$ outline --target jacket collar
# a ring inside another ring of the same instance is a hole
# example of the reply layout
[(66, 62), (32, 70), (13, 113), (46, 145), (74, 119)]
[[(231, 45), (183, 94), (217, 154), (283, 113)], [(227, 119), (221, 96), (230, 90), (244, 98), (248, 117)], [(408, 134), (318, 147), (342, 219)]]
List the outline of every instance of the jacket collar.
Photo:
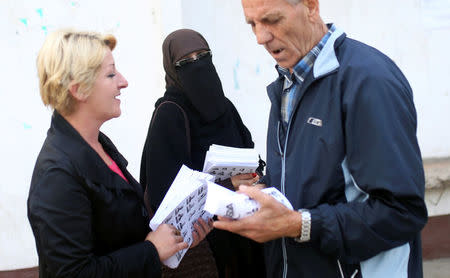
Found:
[(331, 35), (321, 51), (318, 56), (314, 64), (313, 69), (313, 74), (315, 79), (325, 75), (332, 72), (338, 68), (339, 68), (339, 62), (336, 56), (336, 49), (344, 39), (346, 36), (344, 32), (340, 29), (336, 27), (335, 31)]
[[(313, 66), (313, 78), (308, 78), (309, 74), (306, 79), (312, 79), (311, 82), (315, 80), (333, 72), (338, 69), (340, 65), (336, 54), (336, 50), (342, 43), (346, 37), (346, 35), (340, 28), (336, 27), (336, 30), (332, 34), (317, 57), (315, 62)], [(279, 104), (280, 93), (283, 87), (284, 76), (278, 72), (278, 78), (273, 82), (267, 86), (267, 90), (270, 101), (275, 104)], [(305, 81), (305, 83), (311, 83)], [(306, 84), (302, 85), (305, 86)]]
[[(111, 180), (116, 176), (109, 168), (100, 157), (70, 124), (70, 123), (55, 110), (52, 117), (51, 127), (48, 132), (48, 137), (54, 146), (64, 153), (69, 157), (71, 162), (80, 176), (95, 183), (100, 183), (110, 187), (116, 187), (112, 185), (118, 183)], [(126, 159), (120, 154), (115, 146), (107, 136), (100, 132), (99, 135), (99, 141), (110, 157), (114, 160), (130, 183), (133, 184), (136, 182), (126, 169), (128, 163)], [(124, 180), (122, 185), (130, 187)]]

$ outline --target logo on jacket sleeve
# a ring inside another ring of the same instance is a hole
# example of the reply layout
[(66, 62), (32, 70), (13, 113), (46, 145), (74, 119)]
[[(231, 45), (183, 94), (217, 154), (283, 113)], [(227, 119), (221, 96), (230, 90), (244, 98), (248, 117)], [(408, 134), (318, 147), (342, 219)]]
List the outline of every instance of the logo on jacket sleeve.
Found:
[(313, 117), (309, 117), (311, 118), (308, 118), (307, 123), (310, 124), (317, 126), (322, 127), (322, 121), (323, 120), (319, 119)]

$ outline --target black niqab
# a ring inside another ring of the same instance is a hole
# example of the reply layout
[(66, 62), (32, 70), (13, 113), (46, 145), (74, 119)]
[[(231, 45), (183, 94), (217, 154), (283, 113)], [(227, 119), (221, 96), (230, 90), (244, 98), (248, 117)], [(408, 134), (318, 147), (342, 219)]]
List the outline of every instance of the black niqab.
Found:
[(226, 100), (223, 92), (222, 85), (212, 61), (211, 56), (207, 56), (190, 63), (188, 63), (180, 67), (175, 66), (175, 63), (185, 56), (197, 51), (205, 50), (209, 50), (209, 46), (203, 36), (193, 30), (185, 29), (181, 29), (170, 34), (163, 43), (163, 63), (166, 74), (166, 89), (174, 87), (181, 91), (193, 106), (204, 122), (210, 122), (215, 120), (225, 112), (226, 108)]

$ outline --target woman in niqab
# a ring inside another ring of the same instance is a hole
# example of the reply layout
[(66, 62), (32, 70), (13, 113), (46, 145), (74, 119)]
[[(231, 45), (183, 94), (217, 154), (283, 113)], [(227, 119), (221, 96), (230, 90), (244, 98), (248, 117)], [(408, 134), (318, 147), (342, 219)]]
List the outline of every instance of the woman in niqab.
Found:
[[(206, 152), (212, 144), (243, 148), (253, 148), (254, 144), (249, 131), (243, 122), (236, 108), (224, 94), (220, 79), (212, 62), (211, 51), (207, 42), (202, 35), (195, 31), (187, 29), (182, 29), (169, 34), (163, 43), (163, 64), (165, 72), (166, 90), (163, 97), (157, 100), (149, 128), (142, 156), (140, 178), (140, 182), (147, 187), (146, 196), (151, 211), (156, 211), (180, 168), (184, 164), (194, 170), (202, 171)], [(213, 230), (207, 237), (217, 268), (219, 277), (265, 277), (262, 245), (248, 239), (220, 230)], [(235, 176), (222, 182), (221, 185), (233, 190), (241, 184), (250, 185), (257, 181), (259, 177), (254, 173)], [(192, 277), (198, 277), (200, 268), (207, 263), (189, 263), (189, 253), (195, 253), (200, 246), (189, 250), (179, 267), (183, 267), (183, 263), (188, 264), (188, 271)]]

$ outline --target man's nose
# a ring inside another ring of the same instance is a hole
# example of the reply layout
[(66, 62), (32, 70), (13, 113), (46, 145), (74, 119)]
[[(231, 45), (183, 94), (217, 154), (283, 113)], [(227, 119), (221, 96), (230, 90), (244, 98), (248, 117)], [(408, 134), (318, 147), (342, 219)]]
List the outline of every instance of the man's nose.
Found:
[(257, 26), (255, 26), (255, 36), (256, 34), (257, 43), (263, 45), (272, 40), (273, 36), (269, 30), (265, 27), (261, 25)]

